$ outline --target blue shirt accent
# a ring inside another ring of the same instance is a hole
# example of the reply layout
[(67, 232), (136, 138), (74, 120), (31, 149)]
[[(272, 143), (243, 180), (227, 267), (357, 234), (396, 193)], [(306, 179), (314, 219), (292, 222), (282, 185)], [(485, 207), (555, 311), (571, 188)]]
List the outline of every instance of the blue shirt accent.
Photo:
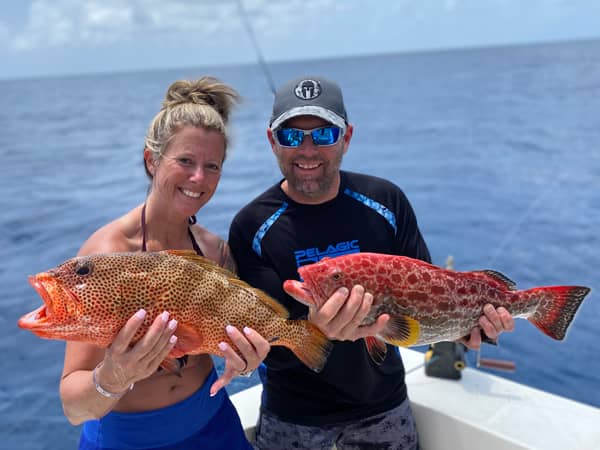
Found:
[(394, 215), (388, 208), (376, 201), (365, 196), (365, 195), (358, 193), (346, 188), (343, 193), (353, 198), (368, 207), (372, 209), (385, 218), (387, 222), (391, 225), (394, 231), (394, 234), (397, 234), (397, 228), (396, 219)]
[(257, 256), (262, 256), (261, 243), (262, 240), (269, 229), (280, 216), (288, 207), (288, 202), (283, 202), (282, 206), (260, 226), (253, 239), (252, 246), (253, 250), (259, 255)]

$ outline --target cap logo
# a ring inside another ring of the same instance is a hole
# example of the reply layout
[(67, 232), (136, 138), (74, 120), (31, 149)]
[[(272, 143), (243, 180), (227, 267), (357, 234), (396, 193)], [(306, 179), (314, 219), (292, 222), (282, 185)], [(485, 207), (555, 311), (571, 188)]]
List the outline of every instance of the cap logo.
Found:
[(317, 98), (321, 93), (321, 87), (319, 82), (311, 79), (307, 79), (302, 81), (297, 84), (294, 90), (295, 95), (299, 98), (305, 100), (311, 100)]

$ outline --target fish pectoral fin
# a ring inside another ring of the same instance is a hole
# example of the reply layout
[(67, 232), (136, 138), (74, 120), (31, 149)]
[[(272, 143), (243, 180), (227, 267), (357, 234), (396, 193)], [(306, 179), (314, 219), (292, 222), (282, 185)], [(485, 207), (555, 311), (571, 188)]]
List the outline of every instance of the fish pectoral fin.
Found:
[(380, 365), (382, 364), (386, 356), (387, 352), (387, 347), (384, 341), (374, 336), (370, 336), (363, 338), (368, 352), (371, 359), (375, 364)]
[(195, 328), (184, 323), (179, 323), (174, 333), (177, 337), (177, 341), (174, 347), (169, 354), (168, 357), (178, 358), (186, 354), (198, 354), (202, 341), (202, 337)]
[(408, 316), (391, 316), (389, 321), (386, 327), (381, 334), (381, 337), (387, 342), (393, 345), (404, 347), (408, 347), (417, 343), (420, 335), (420, 323), (416, 320)]

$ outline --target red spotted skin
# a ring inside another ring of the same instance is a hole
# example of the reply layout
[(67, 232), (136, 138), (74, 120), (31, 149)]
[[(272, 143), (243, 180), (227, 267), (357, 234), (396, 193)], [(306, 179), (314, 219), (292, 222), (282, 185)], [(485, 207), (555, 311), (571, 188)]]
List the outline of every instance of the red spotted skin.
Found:
[[(461, 338), (469, 334), (483, 313), (483, 307), (486, 303), (505, 307), (514, 317), (531, 318), (549, 323), (543, 328), (553, 328), (558, 321), (561, 330), (541, 329), (555, 339), (562, 339), (566, 330), (584, 296), (589, 292), (589, 288), (577, 287), (538, 288), (516, 291), (508, 279), (502, 281), (501, 274), (497, 277), (484, 272), (459, 272), (440, 268), (422, 261), (402, 256), (368, 253), (355, 253), (321, 261), (297, 269), (304, 282), (286, 282), (285, 289), (289, 294), (305, 301), (313, 301), (319, 306), (340, 287), (344, 286), (350, 289), (358, 283), (374, 296), (372, 308), (364, 323), (371, 323), (383, 312), (393, 316), (406, 316), (418, 321), (420, 326), (418, 340), (410, 345), (420, 345)], [(557, 295), (569, 294), (573, 289), (577, 290), (576, 301), (571, 305), (557, 307), (555, 303)]]

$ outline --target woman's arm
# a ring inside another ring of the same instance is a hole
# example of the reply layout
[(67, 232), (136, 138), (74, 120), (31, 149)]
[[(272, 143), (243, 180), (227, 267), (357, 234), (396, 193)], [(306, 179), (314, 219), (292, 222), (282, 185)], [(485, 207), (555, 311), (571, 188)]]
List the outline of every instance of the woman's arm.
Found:
[(132, 316), (118, 334), (109, 348), (105, 350), (90, 344), (67, 342), (64, 367), (60, 385), (60, 395), (65, 415), (74, 426), (85, 421), (102, 417), (114, 408), (121, 397), (127, 394), (134, 383), (153, 374), (178, 340), (173, 336), (177, 323), (173, 320), (169, 321), (168, 313), (164, 312), (156, 318), (146, 334), (135, 346), (130, 347), (131, 340), (144, 320), (145, 311), (141, 310)]

